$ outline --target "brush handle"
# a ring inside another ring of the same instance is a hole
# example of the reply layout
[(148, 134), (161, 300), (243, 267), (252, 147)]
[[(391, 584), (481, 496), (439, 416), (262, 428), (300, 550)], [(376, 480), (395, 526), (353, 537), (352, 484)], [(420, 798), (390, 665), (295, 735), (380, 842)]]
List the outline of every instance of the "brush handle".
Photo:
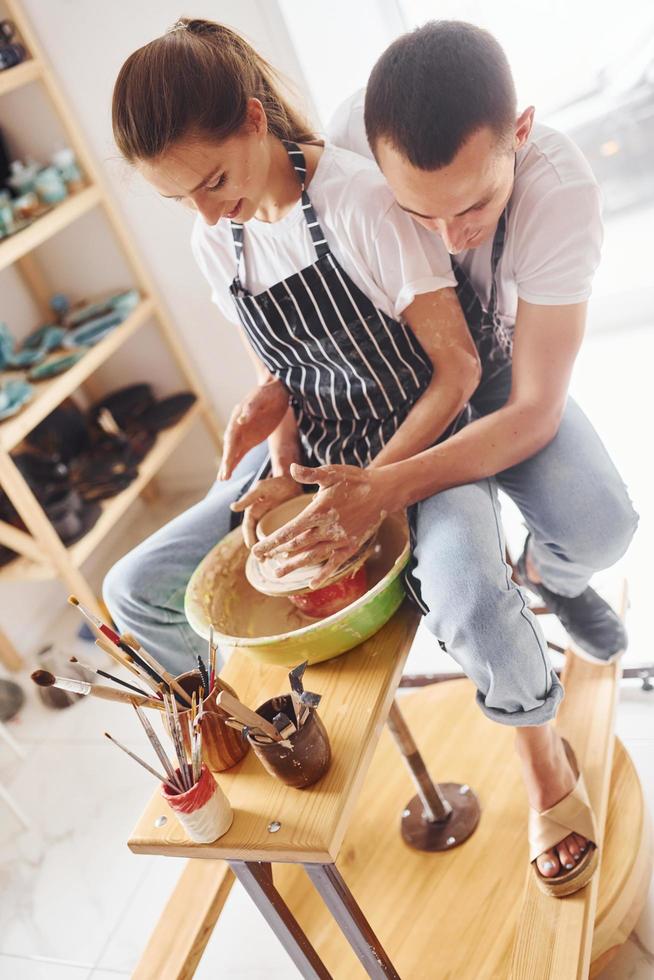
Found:
[(133, 655), (143, 660), (145, 664), (158, 674), (171, 690), (175, 691), (189, 707), (192, 703), (191, 698), (177, 682), (173, 676), (150, 654), (139, 644), (138, 652)]
[(259, 714), (252, 710), (226, 691), (222, 691), (216, 698), (216, 704), (227, 713), (241, 722), (249, 728), (254, 728), (258, 729), (275, 741), (281, 741), (281, 735), (274, 726)]
[(155, 708), (160, 711), (163, 710), (163, 703), (157, 700), (120, 691), (105, 685), (90, 684), (89, 694), (99, 698), (105, 700), (129, 704), (137, 704), (144, 707)]
[(136, 677), (151, 687), (153, 691), (158, 692), (158, 688), (156, 682), (151, 678), (149, 674), (141, 674), (137, 669), (117, 647), (104, 637), (100, 637), (95, 640), (96, 645), (101, 649), (118, 664), (124, 667)]

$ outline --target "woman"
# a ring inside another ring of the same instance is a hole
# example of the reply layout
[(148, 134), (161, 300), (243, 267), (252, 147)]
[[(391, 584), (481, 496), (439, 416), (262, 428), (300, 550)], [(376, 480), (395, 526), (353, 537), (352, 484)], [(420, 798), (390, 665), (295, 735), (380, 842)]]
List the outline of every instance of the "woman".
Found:
[[(320, 142), (278, 92), (271, 68), (233, 31), (208, 21), (182, 20), (171, 31), (133, 54), (121, 69), (114, 92), (113, 123), (118, 149), (164, 197), (179, 199), (199, 211), (191, 246), (222, 313), (240, 327), (253, 352), (260, 385), (232, 415), (220, 477), (206, 499), (165, 527), (114, 566), (105, 583), (105, 599), (119, 627), (133, 631), (173, 671), (185, 670), (202, 646), (184, 619), (183, 598), (188, 577), (211, 546), (229, 530), (231, 509), (245, 511), (245, 539), (252, 545), (254, 523), (266, 510), (299, 492), (289, 472), (292, 465), (343, 464), (363, 470), (414, 456), (456, 426), (480, 378), (480, 361), (457, 299), (458, 293), (482, 354), (496, 310), (483, 311), (465, 281), (455, 280), (446, 251), (397, 207), (377, 170), (364, 159)], [(490, 607), (478, 610), (480, 643), (471, 645), (455, 621), (459, 596), (439, 594), (436, 566), (443, 558), (434, 546), (436, 524), (427, 500), (417, 505), (418, 576), (427, 629), (447, 639), (448, 648), (477, 685), (479, 707), (490, 719), (528, 731), (553, 719), (562, 694), (542, 637), (520, 593), (507, 574)], [(586, 839), (571, 832), (557, 847), (538, 857), (538, 878), (555, 877), (561, 863), (590, 875)], [(251, 486), (267, 463), (265, 449), (254, 450), (232, 471), (245, 449), (268, 436), (271, 475)], [(487, 642), (490, 635), (513, 638), (521, 657), (510, 658)], [(343, 560), (335, 546), (320, 576), (324, 577)], [(448, 556), (460, 567), (465, 590), (465, 553)], [(474, 486), (470, 493), (494, 494), (492, 487)], [(485, 367), (495, 373), (504, 366), (487, 360)], [(443, 611), (454, 626), (443, 631)], [(501, 254), (501, 228), (494, 251)]]

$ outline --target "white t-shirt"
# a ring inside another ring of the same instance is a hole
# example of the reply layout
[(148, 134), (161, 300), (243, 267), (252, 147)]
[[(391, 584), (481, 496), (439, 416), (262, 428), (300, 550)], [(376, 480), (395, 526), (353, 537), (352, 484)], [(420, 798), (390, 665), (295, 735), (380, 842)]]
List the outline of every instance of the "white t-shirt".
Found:
[[(347, 150), (326, 144), (307, 190), (330, 249), (347, 274), (378, 308), (391, 317), (398, 318), (416, 296), (456, 284), (448, 254), (441, 241), (436, 241), (399, 208), (377, 167), (368, 160)], [(245, 276), (241, 268), (241, 282), (251, 293), (256, 294), (314, 263), (317, 257), (299, 198), (297, 203), (279, 222), (267, 223), (254, 218), (244, 224), (244, 254)], [(236, 273), (236, 259), (230, 223), (226, 218), (209, 227), (198, 214), (194, 224), (191, 241), (194, 257), (211, 287), (213, 300), (227, 319), (238, 323), (238, 314), (228, 289)]]
[[(592, 279), (599, 262), (603, 236), (600, 192), (589, 165), (581, 152), (568, 137), (541, 124), (535, 124), (527, 142), (517, 153), (515, 181), (508, 208), (504, 251), (498, 267), (498, 313), (506, 326), (515, 322), (518, 297), (533, 304), (564, 305), (585, 301), (590, 295)], [(373, 159), (365, 134), (364, 115), (365, 89), (350, 97), (336, 112), (329, 127), (329, 137), (335, 143)], [(478, 247), (460, 252), (453, 258), (464, 268), (484, 305), (489, 304), (492, 238)]]

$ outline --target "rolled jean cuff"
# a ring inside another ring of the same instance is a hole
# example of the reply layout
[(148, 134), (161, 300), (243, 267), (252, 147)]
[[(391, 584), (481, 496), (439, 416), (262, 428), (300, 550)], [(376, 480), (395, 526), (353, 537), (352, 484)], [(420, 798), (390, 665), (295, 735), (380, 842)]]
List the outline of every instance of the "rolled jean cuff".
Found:
[(498, 723), (515, 727), (539, 726), (547, 723), (555, 717), (560, 703), (564, 696), (564, 690), (555, 672), (551, 670), (551, 676), (552, 684), (542, 704), (528, 710), (508, 711), (486, 706), (483, 693), (477, 691), (476, 698), (477, 704), (485, 715), (491, 720)]

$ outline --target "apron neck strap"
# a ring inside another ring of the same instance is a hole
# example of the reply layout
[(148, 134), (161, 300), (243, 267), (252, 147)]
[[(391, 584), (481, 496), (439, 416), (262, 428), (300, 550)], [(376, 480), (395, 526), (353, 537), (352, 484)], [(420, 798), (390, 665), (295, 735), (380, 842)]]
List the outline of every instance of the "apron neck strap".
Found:
[[(298, 144), (290, 141), (282, 140), (286, 149), (291, 163), (297, 175), (301, 189), (301, 205), (305, 221), (309, 230), (316, 254), (318, 259), (329, 253), (330, 249), (305, 188), (305, 184), (307, 169), (304, 155)], [(231, 227), (238, 269), (242, 258), (244, 246), (244, 225), (231, 221)]]

